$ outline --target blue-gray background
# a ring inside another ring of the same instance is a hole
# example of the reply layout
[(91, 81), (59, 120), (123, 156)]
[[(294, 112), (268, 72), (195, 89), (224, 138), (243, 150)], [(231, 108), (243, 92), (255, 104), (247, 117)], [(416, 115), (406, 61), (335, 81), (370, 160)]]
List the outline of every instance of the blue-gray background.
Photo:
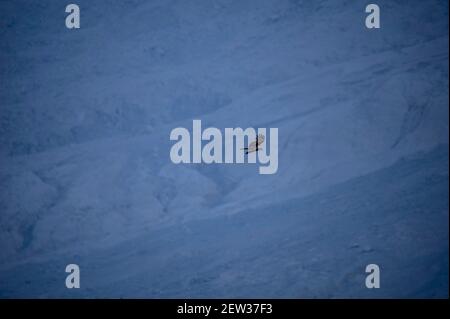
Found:
[[(69, 30), (64, 26), (66, 1), (0, 1), (0, 297), (289, 297), (448, 297), (448, 1), (375, 1), (381, 7), (381, 30), (367, 30), (364, 23), (366, 1), (223, 0), (201, 1), (169, 0), (75, 1), (81, 7), (81, 30)], [(201, 119), (205, 127), (279, 127), (279, 169), (276, 175), (259, 175), (256, 165), (173, 165), (169, 159), (169, 131), (177, 126), (191, 127), (193, 119)], [(65, 265), (76, 262), (81, 267), (81, 289), (65, 289)], [(381, 267), (381, 289), (365, 288), (365, 265), (376, 262)]]

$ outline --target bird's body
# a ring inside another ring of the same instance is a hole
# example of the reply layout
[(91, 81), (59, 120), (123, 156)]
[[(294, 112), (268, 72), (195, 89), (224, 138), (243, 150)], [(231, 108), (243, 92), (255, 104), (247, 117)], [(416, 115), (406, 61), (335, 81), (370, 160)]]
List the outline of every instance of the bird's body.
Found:
[(248, 147), (242, 149), (246, 151), (245, 154), (247, 154), (253, 152), (257, 152), (257, 151), (262, 149), (260, 146), (264, 141), (265, 138), (263, 134), (258, 134), (255, 141), (251, 142)]

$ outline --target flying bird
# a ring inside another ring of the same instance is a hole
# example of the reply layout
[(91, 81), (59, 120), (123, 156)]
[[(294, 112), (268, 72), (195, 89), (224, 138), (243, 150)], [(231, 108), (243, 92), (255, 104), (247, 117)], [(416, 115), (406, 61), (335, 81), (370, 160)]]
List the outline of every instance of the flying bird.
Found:
[(264, 141), (265, 137), (263, 134), (258, 134), (256, 138), (256, 140), (251, 142), (248, 147), (243, 148), (243, 150), (247, 151), (244, 153), (246, 154), (257, 151), (263, 148), (259, 147)]

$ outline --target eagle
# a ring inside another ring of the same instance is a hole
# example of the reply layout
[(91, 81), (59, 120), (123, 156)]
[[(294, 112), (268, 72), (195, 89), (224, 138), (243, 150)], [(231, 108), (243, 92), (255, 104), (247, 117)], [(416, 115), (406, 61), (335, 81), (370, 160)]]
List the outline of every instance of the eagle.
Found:
[(256, 140), (251, 142), (248, 147), (243, 148), (242, 150), (245, 150), (245, 154), (246, 154), (257, 151), (263, 148), (259, 147), (264, 141), (265, 140), (265, 136), (262, 134), (258, 134), (256, 138)]

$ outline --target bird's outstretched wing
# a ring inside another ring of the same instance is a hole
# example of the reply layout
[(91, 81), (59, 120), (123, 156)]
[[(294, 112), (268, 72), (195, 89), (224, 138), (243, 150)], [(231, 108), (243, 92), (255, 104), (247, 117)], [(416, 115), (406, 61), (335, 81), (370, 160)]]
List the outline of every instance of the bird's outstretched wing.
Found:
[(246, 149), (246, 154), (250, 153), (251, 152), (257, 151), (261, 149), (259, 146), (264, 142), (265, 138), (263, 134), (258, 134), (257, 138), (256, 140), (251, 142), (247, 148), (244, 148), (245, 151)]
[(264, 142), (265, 138), (266, 137), (262, 134), (258, 134), (257, 143), (258, 146), (262, 144)]

